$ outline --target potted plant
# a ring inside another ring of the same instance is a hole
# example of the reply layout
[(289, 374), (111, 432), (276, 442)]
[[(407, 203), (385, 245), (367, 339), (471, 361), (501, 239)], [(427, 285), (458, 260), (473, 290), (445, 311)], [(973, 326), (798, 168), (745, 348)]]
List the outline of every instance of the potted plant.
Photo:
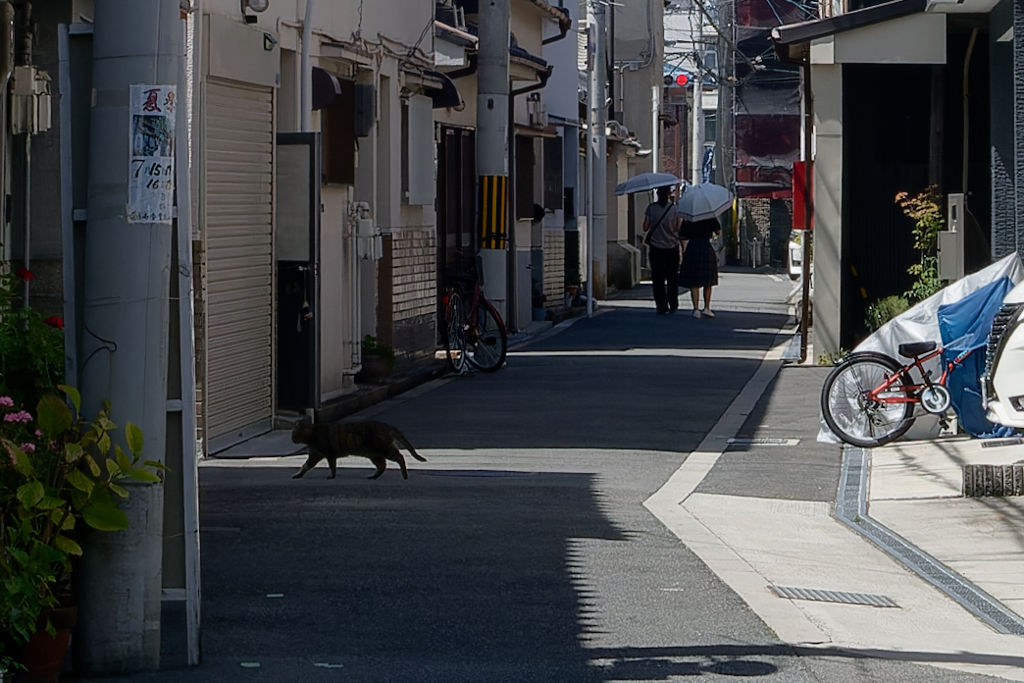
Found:
[(6, 634), (0, 642), (0, 658), (19, 658), (33, 681), (55, 680), (64, 659), (75, 617), (70, 587), (71, 558), (82, 554), (81, 535), (87, 526), (103, 532), (127, 529), (128, 520), (115, 501), (129, 497), (123, 483), (130, 481), (157, 483), (162, 464), (142, 459), (143, 433), (129, 421), (124, 431), (128, 454), (110, 438), (116, 425), (109, 419), (109, 405), (92, 422), (81, 417), (78, 391), (61, 385), (68, 402), (53, 393), (43, 396), (32, 415), (8, 396), (0, 396), (0, 585), (0, 633)]
[(381, 342), (371, 335), (366, 335), (362, 343), (362, 368), (357, 376), (357, 380), (363, 382), (378, 382), (390, 377), (394, 369), (396, 358), (394, 350), (389, 346)]
[(34, 280), (32, 273), (22, 268), (13, 274), (0, 276), (0, 672), (5, 680), (17, 669), (25, 669), (33, 681), (58, 680), (76, 615), (70, 585), (72, 558), (82, 554), (81, 535), (89, 527), (100, 530), (127, 529), (128, 520), (115, 501), (129, 494), (121, 484), (129, 480), (158, 483), (161, 463), (140, 460), (144, 436), (139, 428), (128, 422), (124, 433), (130, 455), (112, 441), (113, 424), (108, 405), (91, 422), (82, 418), (79, 392), (62, 384), (64, 357), (63, 322), (56, 315), (46, 319), (31, 307), (17, 307), (16, 285)]

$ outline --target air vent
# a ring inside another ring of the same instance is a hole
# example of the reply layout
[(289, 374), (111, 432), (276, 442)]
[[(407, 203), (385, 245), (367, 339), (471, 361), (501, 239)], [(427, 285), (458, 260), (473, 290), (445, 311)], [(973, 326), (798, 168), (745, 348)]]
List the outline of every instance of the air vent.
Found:
[(884, 595), (855, 593), (839, 591), (824, 590), (768, 585), (769, 589), (778, 596), (784, 598), (802, 600), (891, 608), (899, 608), (898, 604), (890, 598)]

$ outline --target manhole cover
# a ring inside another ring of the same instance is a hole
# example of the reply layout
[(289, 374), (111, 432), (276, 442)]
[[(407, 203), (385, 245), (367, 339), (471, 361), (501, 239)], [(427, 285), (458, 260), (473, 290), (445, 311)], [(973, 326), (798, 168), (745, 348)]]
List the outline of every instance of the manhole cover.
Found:
[(883, 595), (855, 593), (848, 592), (788, 587), (769, 585), (768, 588), (778, 596), (784, 598), (791, 599), (859, 605), (893, 608), (900, 607), (890, 598)]
[(506, 471), (494, 470), (473, 470), (451, 471), (438, 471), (420, 470), (421, 474), (429, 476), (468, 477), (524, 477), (537, 475), (537, 472)]
[(796, 446), (800, 441), (799, 439), (774, 438), (766, 437), (757, 437), (755, 438), (732, 438), (728, 439), (728, 444), (738, 446)]

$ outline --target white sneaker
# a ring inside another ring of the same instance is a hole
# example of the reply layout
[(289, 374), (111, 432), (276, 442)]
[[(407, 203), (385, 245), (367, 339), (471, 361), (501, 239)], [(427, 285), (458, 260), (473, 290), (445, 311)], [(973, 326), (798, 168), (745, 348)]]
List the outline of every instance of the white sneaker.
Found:
[(699, 319), (701, 318), (701, 311), (697, 309), (693, 309), (692, 317)]
[(703, 316), (711, 318), (714, 318), (715, 316), (714, 312), (707, 308), (705, 308), (702, 312)]

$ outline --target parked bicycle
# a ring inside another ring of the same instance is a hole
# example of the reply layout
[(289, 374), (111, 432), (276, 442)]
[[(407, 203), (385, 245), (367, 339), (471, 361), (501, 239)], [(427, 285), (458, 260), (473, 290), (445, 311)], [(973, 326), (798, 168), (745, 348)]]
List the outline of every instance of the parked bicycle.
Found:
[[(899, 355), (913, 360), (904, 365), (887, 355), (876, 352), (855, 352), (844, 357), (827, 377), (822, 390), (821, 405), (824, 420), (835, 435), (848, 444), (866, 448), (881, 446), (902, 436), (916, 420), (915, 407), (919, 405), (928, 413), (943, 416), (951, 405), (951, 395), (945, 384), (951, 371), (974, 351), (969, 349), (946, 364), (938, 380), (932, 380), (932, 371), (924, 369), (924, 364), (944, 352), (935, 341), (903, 343), (898, 348)], [(920, 380), (915, 381), (911, 371), (915, 369)]]
[(507, 329), (497, 310), (484, 295), (478, 277), (465, 273), (449, 273), (446, 278), (446, 291), (442, 301), (445, 314), (445, 332), (444, 337), (447, 361), (454, 371), (461, 374), (469, 370), (468, 365), (484, 372), (494, 372), (504, 364), (507, 353)]

